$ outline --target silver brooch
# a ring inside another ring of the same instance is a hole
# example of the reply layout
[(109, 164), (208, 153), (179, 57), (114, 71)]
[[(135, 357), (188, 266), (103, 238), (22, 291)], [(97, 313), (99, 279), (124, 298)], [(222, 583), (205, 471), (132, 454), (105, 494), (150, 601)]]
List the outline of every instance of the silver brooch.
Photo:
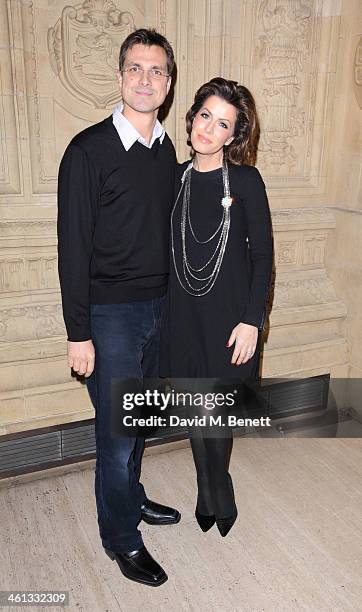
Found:
[(229, 196), (224, 196), (221, 201), (222, 206), (226, 209), (230, 207), (232, 203), (232, 198)]

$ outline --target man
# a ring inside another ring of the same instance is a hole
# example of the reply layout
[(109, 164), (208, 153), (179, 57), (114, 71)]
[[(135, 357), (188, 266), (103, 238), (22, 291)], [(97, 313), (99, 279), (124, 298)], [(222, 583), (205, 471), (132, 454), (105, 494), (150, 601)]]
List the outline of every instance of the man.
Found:
[(75, 372), (85, 375), (89, 393), (96, 410), (96, 466), (95, 487), (99, 528), (103, 546), (109, 557), (116, 560), (123, 574), (130, 579), (148, 585), (157, 586), (168, 580), (165, 572), (147, 551), (137, 526), (142, 519), (151, 524), (172, 524), (181, 520), (177, 510), (148, 500), (139, 479), (145, 438), (125, 438), (111, 436), (111, 379), (158, 377), (159, 322), (168, 278), (168, 255), (169, 221), (173, 195), (174, 174), (176, 159), (173, 145), (157, 119), (158, 110), (169, 92), (174, 61), (172, 48), (166, 39), (154, 30), (140, 29), (129, 35), (121, 46), (118, 77), (123, 103), (117, 106), (112, 116), (76, 135), (67, 148), (60, 165), (58, 196), (58, 233), (59, 271), (64, 317), (68, 335), (68, 362)]

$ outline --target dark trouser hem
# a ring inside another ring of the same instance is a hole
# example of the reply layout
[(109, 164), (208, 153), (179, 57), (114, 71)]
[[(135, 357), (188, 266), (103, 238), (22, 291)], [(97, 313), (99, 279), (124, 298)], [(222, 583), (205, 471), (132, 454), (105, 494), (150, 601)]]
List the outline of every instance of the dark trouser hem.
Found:
[(143, 540), (141, 535), (137, 536), (124, 536), (115, 540), (102, 540), (102, 544), (104, 548), (111, 550), (116, 553), (129, 552), (135, 550), (139, 550), (144, 545)]

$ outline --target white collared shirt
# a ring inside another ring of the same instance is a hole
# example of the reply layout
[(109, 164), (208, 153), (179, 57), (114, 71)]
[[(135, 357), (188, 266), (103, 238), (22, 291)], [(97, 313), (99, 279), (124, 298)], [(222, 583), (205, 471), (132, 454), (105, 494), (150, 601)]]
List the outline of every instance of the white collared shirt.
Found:
[(126, 151), (128, 151), (137, 140), (147, 148), (151, 148), (156, 139), (159, 138), (161, 144), (165, 136), (165, 130), (159, 121), (157, 119), (154, 127), (150, 143), (147, 142), (130, 122), (123, 114), (123, 103), (119, 103), (115, 108), (113, 112), (113, 123), (116, 129)]

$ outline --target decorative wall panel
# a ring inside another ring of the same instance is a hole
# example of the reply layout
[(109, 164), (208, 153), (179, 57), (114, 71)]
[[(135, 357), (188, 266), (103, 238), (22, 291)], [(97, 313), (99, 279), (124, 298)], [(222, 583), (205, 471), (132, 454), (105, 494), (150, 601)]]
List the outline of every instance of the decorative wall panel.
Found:
[(16, 122), (16, 115), (14, 89), (14, 78), (11, 48), (11, 36), (9, 26), (9, 16), (6, 2), (2, 2), (0, 8), (0, 32), (2, 43), (0, 47), (0, 194), (16, 194), (21, 192), (21, 182), (19, 158), (19, 153)]
[(134, 19), (131, 13), (119, 10), (111, 1), (107, 0), (99, 2), (83, 2), (73, 7), (65, 6), (56, 24), (48, 30), (48, 48), (52, 69), (63, 85), (69, 92), (73, 98), (86, 102), (94, 108), (104, 108), (117, 103), (119, 96), (114, 77), (118, 67), (119, 48), (121, 43), (134, 29)]
[(334, 94), (336, 62), (335, 50), (338, 46), (339, 15), (333, 14), (327, 19), (324, 15), (322, 0), (250, 0), (233, 1), (191, 0), (186, 3), (179, 0), (177, 5), (179, 30), (177, 40), (177, 54), (180, 64), (179, 82), (185, 85), (177, 89), (176, 97), (178, 113), (177, 140), (181, 158), (187, 159), (189, 151), (187, 147), (184, 118), (198, 87), (214, 76), (222, 76), (236, 80), (250, 88), (256, 100), (262, 130), (258, 162), (267, 183), (270, 195), (285, 198), (306, 195), (323, 195), (325, 191), (326, 162), (329, 144), (328, 132), (332, 117), (331, 100)]
[[(142, 25), (143, 15), (132, 3), (119, 3), (108, 0), (85, 0), (71, 3), (64, 0), (54, 3), (48, 3), (48, 10), (43, 9), (39, 2), (28, 0), (22, 3), (22, 22), (28, 98), (27, 96), (31, 153), (33, 193), (55, 193), (59, 159), (72, 136), (90, 123), (102, 120), (111, 110), (119, 99), (119, 90), (116, 75), (119, 47), (124, 39), (135, 26)], [(62, 122), (58, 121), (57, 108), (61, 110)]]

